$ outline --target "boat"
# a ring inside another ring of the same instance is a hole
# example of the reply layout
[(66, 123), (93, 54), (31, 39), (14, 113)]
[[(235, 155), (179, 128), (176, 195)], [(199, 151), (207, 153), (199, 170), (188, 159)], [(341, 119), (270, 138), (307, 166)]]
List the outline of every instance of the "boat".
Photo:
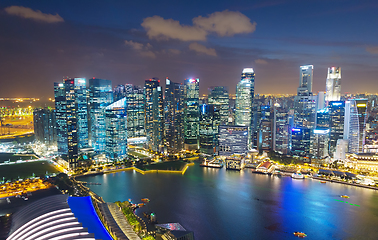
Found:
[(320, 183), (326, 183), (326, 181), (320, 181)]
[(293, 234), (298, 237), (302, 238), (307, 237), (307, 234), (306, 234), (302, 232), (294, 232)]
[(342, 195), (339, 197), (346, 198), (351, 198), (347, 195)]
[(148, 202), (151, 201), (147, 198), (142, 198), (141, 200), (144, 202)]
[(304, 179), (304, 175), (300, 173), (293, 173), (291, 176), (292, 178), (297, 179)]

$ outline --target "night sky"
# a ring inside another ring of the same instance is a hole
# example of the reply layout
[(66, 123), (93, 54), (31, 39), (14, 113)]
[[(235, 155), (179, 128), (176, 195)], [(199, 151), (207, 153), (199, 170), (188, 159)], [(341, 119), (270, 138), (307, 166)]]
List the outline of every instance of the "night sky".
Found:
[(145, 79), (156, 77), (162, 79), (168, 77), (173, 81), (182, 83), (185, 78), (200, 77), (200, 94), (207, 93), (207, 88), (214, 85), (227, 86), (233, 94), (243, 68), (252, 67), (255, 71), (255, 93), (296, 93), (299, 80), (299, 65), (314, 64), (314, 93), (325, 90), (327, 67), (339, 65), (342, 69), (342, 92), (378, 92), (378, 1), (325, 0), (311, 1), (306, 0), (226, 1), (176, 1), (13, 1), (1, 0), (0, 5), (0, 97), (53, 97), (53, 82), (60, 82), (64, 76), (89, 78), (94, 77), (112, 80), (113, 85), (129, 83), (143, 85)]

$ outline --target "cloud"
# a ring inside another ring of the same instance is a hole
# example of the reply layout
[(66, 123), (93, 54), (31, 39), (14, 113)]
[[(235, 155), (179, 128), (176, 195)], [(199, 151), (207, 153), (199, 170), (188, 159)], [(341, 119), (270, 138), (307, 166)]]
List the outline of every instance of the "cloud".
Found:
[(177, 55), (181, 53), (181, 51), (177, 49), (168, 49), (168, 51), (169, 53)]
[(205, 17), (200, 16), (193, 19), (193, 24), (209, 32), (214, 32), (221, 36), (232, 36), (236, 34), (247, 33), (253, 33), (256, 29), (256, 22), (251, 23), (250, 19), (242, 13), (234, 11), (225, 10), (221, 12), (215, 12)]
[(265, 60), (261, 59), (256, 59), (255, 62), (256, 64), (260, 64), (265, 65), (269, 63)]
[(141, 51), (140, 54), (141, 56), (146, 57), (147, 57), (155, 59), (156, 58), (156, 54), (154, 52), (150, 51)]
[(215, 12), (205, 17), (199, 16), (192, 19), (193, 25), (183, 25), (178, 21), (171, 19), (165, 19), (159, 16), (148, 17), (144, 19), (141, 25), (147, 32), (147, 34), (150, 39), (165, 40), (174, 39), (184, 41), (205, 41), (209, 33), (215, 33), (220, 36), (232, 36), (236, 34), (247, 33), (253, 33), (256, 29), (256, 22), (251, 23), (251, 20), (246, 16), (239, 12), (226, 10), (221, 12)]
[(366, 47), (366, 51), (372, 54), (378, 54), (378, 46), (373, 46), (375, 47)]
[(156, 58), (156, 54), (152, 51), (148, 49), (151, 49), (152, 47), (153, 46), (149, 43), (145, 44), (137, 42), (135, 42), (131, 40), (125, 40), (125, 45), (129, 46), (133, 49), (139, 52), (141, 56), (153, 58)]
[(190, 26), (181, 25), (178, 21), (171, 19), (165, 19), (159, 16), (149, 17), (144, 19), (141, 25), (147, 30), (147, 34), (150, 39), (167, 40), (171, 39), (175, 39), (185, 41), (202, 41), (206, 39), (207, 32), (201, 28)]
[(203, 53), (207, 55), (213, 56), (217, 56), (217, 54), (215, 50), (215, 49), (210, 48), (206, 48), (205, 46), (195, 42), (194, 42), (189, 45), (189, 49), (194, 51), (198, 53)]
[(50, 14), (42, 13), (41, 11), (37, 10), (36, 11), (30, 8), (28, 8), (20, 6), (11, 6), (4, 9), (8, 14), (13, 15), (20, 17), (37, 21), (40, 21), (48, 23), (64, 22), (63, 18), (57, 14), (54, 15)]

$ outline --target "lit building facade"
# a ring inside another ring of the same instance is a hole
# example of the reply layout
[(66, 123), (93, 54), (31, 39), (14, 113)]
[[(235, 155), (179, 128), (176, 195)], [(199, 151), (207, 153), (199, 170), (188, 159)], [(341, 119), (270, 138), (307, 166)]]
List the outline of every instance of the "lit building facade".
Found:
[(247, 145), (248, 147), (248, 127), (244, 126), (234, 126), (220, 125), (219, 128), (219, 155), (222, 156), (230, 156), (234, 154), (245, 154), (248, 150)]
[(134, 86), (131, 84), (125, 84), (125, 96), (127, 100), (127, 126), (128, 138), (137, 138), (146, 137), (145, 128), (145, 112), (144, 114), (145, 109), (144, 90), (141, 86)]
[(67, 155), (68, 153), (68, 144), (67, 131), (66, 110), (66, 95), (65, 90), (64, 83), (59, 83), (55, 82), (54, 84), (55, 106), (55, 112), (56, 124), (55, 129), (56, 127), (57, 140), (58, 154), (63, 155)]
[(105, 108), (105, 122), (106, 132), (105, 153), (108, 158), (113, 161), (119, 161), (123, 159), (127, 154), (127, 107), (126, 98), (123, 98), (113, 103)]
[(339, 67), (329, 67), (328, 70), (326, 84), (326, 101), (340, 101), (341, 93), (341, 68)]
[(254, 96), (255, 74), (253, 68), (246, 68), (242, 70), (241, 81), (237, 85), (236, 89), (235, 112), (235, 125), (240, 126), (247, 126), (249, 130), (248, 137), (250, 143), (252, 140), (253, 126), (252, 128), (253, 122), (253, 106)]
[(300, 96), (307, 96), (312, 95), (313, 74), (313, 65), (303, 65), (305, 66), (300, 66), (300, 71), (299, 86), (297, 90), (297, 95)]
[(330, 119), (329, 124), (330, 122), (330, 131), (329, 152), (331, 156), (335, 153), (338, 140), (343, 139), (344, 137), (344, 130), (345, 108), (345, 102), (343, 101), (330, 101), (328, 106)]
[(347, 167), (362, 171), (371, 172), (378, 172), (378, 155), (373, 153), (355, 153), (351, 154), (346, 154), (345, 168), (346, 167)]
[(208, 104), (215, 105), (217, 105), (219, 110), (220, 118), (221, 125), (227, 125), (229, 120), (229, 94), (227, 88), (228, 87), (220, 86), (217, 86), (209, 88), (208, 100)]
[(220, 111), (217, 105), (204, 104), (200, 106), (199, 142), (199, 148), (201, 153), (209, 154), (210, 155), (214, 155), (217, 153), (218, 145), (218, 130), (220, 123)]
[(49, 146), (58, 144), (57, 143), (56, 127), (55, 110), (48, 108), (36, 108), (33, 112), (33, 116), (34, 130), (35, 140), (39, 142)]
[(321, 159), (327, 157), (328, 155), (328, 151), (329, 133), (329, 129), (315, 129), (314, 132), (314, 139), (312, 142), (312, 155), (317, 158)]
[(289, 126), (288, 117), (288, 112), (284, 109), (277, 107), (278, 108), (274, 108), (273, 125), (273, 150), (278, 152), (282, 154), (288, 154), (289, 146), (289, 141), (290, 137), (289, 132), (289, 128), (291, 131), (291, 127)]
[(163, 103), (162, 90), (160, 84), (160, 80), (154, 78), (152, 79), (145, 80), (144, 92), (145, 100), (145, 128), (147, 140), (148, 147), (152, 150), (158, 152), (162, 151), (163, 145), (164, 121), (163, 108)]
[(291, 135), (291, 153), (298, 156), (303, 157), (308, 157), (310, 156), (311, 146), (311, 140), (310, 138), (312, 134), (310, 133), (314, 130), (312, 129), (306, 128), (304, 127), (300, 128), (296, 127), (291, 129), (292, 134)]
[(363, 153), (363, 147), (365, 143), (365, 135), (367, 116), (367, 109), (368, 99), (352, 99), (345, 102), (345, 110), (344, 133), (344, 139), (348, 140), (349, 144), (349, 153)]
[(89, 119), (88, 123), (90, 131), (89, 132), (90, 144), (94, 149), (95, 152), (99, 153), (103, 153), (105, 150), (105, 138), (106, 134), (105, 121), (105, 107), (109, 105), (113, 102), (112, 85), (111, 80), (98, 79), (92, 78), (94, 79), (89, 79), (89, 85), (88, 89), (89, 93)]
[(195, 79), (191, 78), (192, 79), (185, 79), (184, 84), (184, 137), (185, 149), (190, 150), (194, 150), (198, 149), (199, 133), (199, 78)]
[(54, 88), (56, 112), (56, 123), (57, 133), (58, 153), (60, 154), (67, 155), (69, 160), (70, 168), (75, 169), (77, 165), (78, 150), (89, 146), (88, 127), (87, 95), (86, 82), (85, 78), (65, 78), (62, 83), (54, 83)]
[(184, 85), (180, 83), (173, 82), (167, 78), (166, 83), (164, 103), (164, 120), (165, 118), (164, 127), (164, 137), (166, 149), (168, 154), (175, 153), (181, 151), (184, 147)]

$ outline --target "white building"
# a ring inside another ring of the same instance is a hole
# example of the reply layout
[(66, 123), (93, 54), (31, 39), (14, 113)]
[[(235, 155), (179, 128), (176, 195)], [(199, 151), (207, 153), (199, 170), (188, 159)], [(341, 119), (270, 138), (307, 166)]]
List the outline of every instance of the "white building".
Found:
[(338, 101), (340, 100), (341, 86), (341, 68), (339, 67), (329, 67), (328, 70), (326, 84), (326, 101)]

